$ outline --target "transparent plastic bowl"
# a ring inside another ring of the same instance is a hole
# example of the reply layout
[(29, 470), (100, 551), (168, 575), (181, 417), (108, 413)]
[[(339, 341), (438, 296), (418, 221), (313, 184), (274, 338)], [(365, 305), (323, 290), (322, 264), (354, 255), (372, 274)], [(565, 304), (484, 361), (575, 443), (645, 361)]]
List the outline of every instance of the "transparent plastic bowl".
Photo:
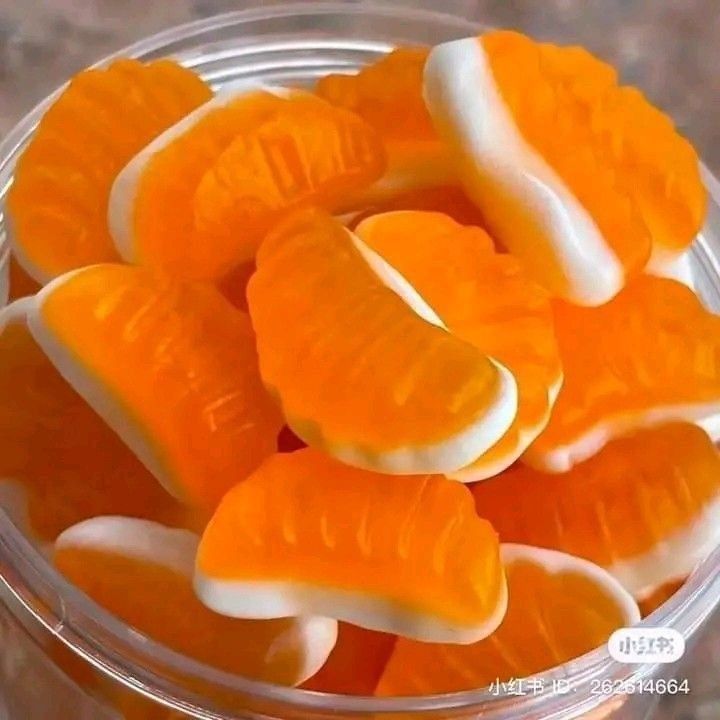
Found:
[[(537, 695), (498, 697), (485, 690), (417, 698), (380, 699), (337, 696), (261, 684), (229, 675), (184, 658), (143, 637), (98, 608), (56, 574), (0, 510), (0, 718), (11, 720), (53, 720), (115, 718), (232, 718), (276, 720), (330, 718), (481, 718), (487, 719), (648, 718), (658, 694), (617, 694), (617, 690), (634, 688), (640, 679), (683, 677), (679, 665), (622, 665), (612, 661), (603, 648), (540, 676), (547, 691)], [(458, 17), (389, 5), (299, 2), (236, 12), (171, 29), (117, 53), (147, 59), (171, 54), (200, 73), (217, 88), (242, 79), (256, 78), (275, 83), (304, 84), (327, 72), (350, 71), (401, 43), (434, 43), (475, 32), (479, 28)], [(702, 623), (720, 601), (720, 549), (699, 566), (681, 590), (644, 622), (649, 625), (673, 627), (683, 634), (691, 646)], [(712, 198), (707, 226), (695, 244), (693, 260), (697, 284), (707, 306), (720, 310), (720, 193), (715, 179), (706, 174)], [(0, 210), (11, 181), (14, 163), (52, 97), (47, 99), (15, 127), (0, 146)], [(0, 215), (0, 303), (7, 286), (7, 247), (3, 248), (4, 219)], [(553, 680), (566, 681), (565, 692), (552, 692)]]

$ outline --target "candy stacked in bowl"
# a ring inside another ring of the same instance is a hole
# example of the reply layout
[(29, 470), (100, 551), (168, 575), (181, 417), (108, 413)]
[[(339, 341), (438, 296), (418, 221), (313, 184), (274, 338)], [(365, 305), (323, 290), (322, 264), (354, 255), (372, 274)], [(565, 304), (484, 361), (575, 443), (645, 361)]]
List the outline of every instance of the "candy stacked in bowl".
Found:
[(196, 74), (171, 60), (120, 60), (76, 75), (49, 108), (17, 165), (7, 204), (12, 254), (8, 302), (0, 313), (0, 505), (72, 583), (139, 632), (197, 660), (252, 679), (340, 694), (413, 696), (482, 688), (496, 681), (528, 676), (581, 656), (661, 603), (720, 541), (720, 460), (714, 442), (720, 431), (720, 322), (695, 295), (689, 249), (704, 220), (706, 198), (696, 153), (668, 119), (608, 66), (581, 48), (542, 44), (512, 31), (494, 31), (430, 48), (401, 47), (354, 75), (329, 75), (306, 89), (245, 83), (215, 94)]

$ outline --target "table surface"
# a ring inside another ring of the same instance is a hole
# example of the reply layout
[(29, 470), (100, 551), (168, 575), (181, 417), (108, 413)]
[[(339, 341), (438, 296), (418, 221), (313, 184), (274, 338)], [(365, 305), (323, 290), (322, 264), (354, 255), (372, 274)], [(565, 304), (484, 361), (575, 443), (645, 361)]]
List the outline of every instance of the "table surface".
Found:
[[(711, 169), (720, 173), (720, 125), (718, 118), (720, 91), (720, 0), (442, 0), (442, 8), (484, 23), (516, 28), (545, 39), (582, 44), (619, 67), (623, 79), (641, 87), (653, 101), (671, 114), (681, 131), (693, 140)], [(135, 40), (169, 26), (252, 4), (230, 0), (0, 0), (0, 137), (39, 100), (82, 67)], [(676, 720), (716, 720), (720, 715), (720, 615), (712, 620), (700, 644), (678, 674), (690, 678), (692, 695), (661, 703), (654, 717)], [(438, 0), (395, 0), (404, 4), (438, 9)]]

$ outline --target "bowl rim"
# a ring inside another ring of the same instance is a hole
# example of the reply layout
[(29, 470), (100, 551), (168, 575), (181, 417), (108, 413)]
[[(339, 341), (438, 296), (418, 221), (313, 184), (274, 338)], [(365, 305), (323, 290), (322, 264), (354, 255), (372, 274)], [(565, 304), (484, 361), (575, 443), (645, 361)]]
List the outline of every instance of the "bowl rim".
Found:
[[(170, 708), (216, 718), (235, 718), (224, 709), (208, 708), (207, 700), (173, 681), (168, 674), (150, 668), (160, 665), (170, 670), (171, 677), (188, 676), (249, 699), (278, 703), (287, 708), (358, 714), (459, 711), (481, 708), (486, 719), (507, 717), (508, 697), (483, 689), (433, 695), (384, 698), (340, 695), (285, 687), (236, 676), (183, 656), (129, 628), (64, 579), (0, 508), (0, 585), (25, 611), (66, 646), (118, 682)], [(146, 56), (177, 40), (186, 41), (220, 28), (271, 18), (328, 15), (365, 15), (422, 20), (476, 32), (482, 25), (461, 16), (387, 2), (363, 2), (356, 5), (338, 1), (290, 2), (273, 2), (254, 7), (225, 13), (171, 27), (118, 50), (93, 64), (98, 67), (119, 56)], [(514, 718), (518, 711), (551, 715), (561, 711), (574, 718), (609, 699), (590, 692), (590, 683), (600, 677), (633, 684), (655, 672), (657, 664), (622, 665), (610, 659), (606, 648), (600, 648), (560, 666), (533, 676), (543, 682), (568, 681), (574, 690), (566, 696), (541, 694), (510, 699)], [(689, 639), (720, 602), (720, 546), (699, 565), (673, 597), (641, 622), (640, 627), (672, 626)], [(33, 131), (43, 112), (64, 88), (64, 84), (40, 102), (15, 125), (0, 142), (0, 229), (4, 220), (3, 206), (17, 154)], [(699, 239), (702, 261), (714, 276), (720, 277), (720, 242), (705, 241), (703, 232)], [(703, 175), (710, 196), (711, 208), (720, 227), (720, 184), (703, 165)], [(0, 268), (8, 263), (9, 246), (0, 234)], [(192, 53), (188, 51), (184, 64), (193, 67)]]

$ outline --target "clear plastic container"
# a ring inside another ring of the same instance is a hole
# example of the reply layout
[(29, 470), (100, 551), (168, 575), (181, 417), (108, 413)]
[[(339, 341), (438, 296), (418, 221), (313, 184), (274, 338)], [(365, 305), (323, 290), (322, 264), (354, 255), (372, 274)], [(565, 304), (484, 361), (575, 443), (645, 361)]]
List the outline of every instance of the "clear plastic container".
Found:
[[(593, 718), (650, 718), (660, 697), (657, 693), (624, 694), (616, 690), (637, 688), (641, 678), (685, 678), (683, 665), (622, 665), (612, 661), (603, 648), (542, 675), (546, 692), (518, 697), (498, 697), (485, 690), (419, 698), (381, 699), (335, 696), (267, 685), (233, 677), (184, 658), (148, 640), (99, 609), (56, 574), (0, 510), (0, 720), (101, 720), (105, 718), (160, 719), (181, 717), (274, 720), (334, 718), (479, 718), (490, 720)], [(461, 18), (394, 5), (300, 2), (240, 11), (179, 27), (147, 39), (117, 54), (148, 58), (171, 55), (196, 70), (217, 88), (249, 77), (276, 83), (302, 84), (328, 72), (347, 71), (372, 60), (396, 43), (434, 43), (475, 32), (479, 29)], [(720, 600), (720, 549), (699, 566), (684, 587), (645, 623), (676, 628), (685, 636), (691, 649), (700, 627)], [(720, 185), (707, 173), (712, 198), (707, 227), (695, 244), (693, 260), (698, 288), (709, 307), (720, 310)], [(0, 204), (4, 201), (16, 160), (51, 97), (21, 121), (0, 146)], [(0, 302), (4, 301), (7, 282), (7, 252), (0, 233)], [(561, 680), (563, 692), (553, 691), (553, 680)]]

